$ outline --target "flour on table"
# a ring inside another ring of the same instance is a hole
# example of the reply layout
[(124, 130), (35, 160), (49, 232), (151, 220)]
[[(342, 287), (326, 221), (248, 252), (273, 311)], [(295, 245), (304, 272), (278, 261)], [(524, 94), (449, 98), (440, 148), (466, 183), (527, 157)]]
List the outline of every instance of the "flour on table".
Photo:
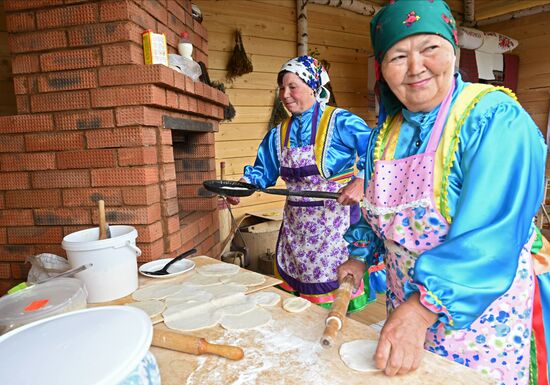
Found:
[(375, 340), (359, 339), (342, 344), (339, 350), (340, 356), (345, 365), (354, 370), (366, 372), (380, 371), (375, 366), (373, 357), (378, 343), (379, 342)]
[(258, 306), (269, 307), (274, 306), (278, 304), (281, 298), (279, 294), (269, 291), (264, 292), (258, 292), (251, 294), (248, 296), (250, 300), (255, 302)]
[(222, 327), (228, 330), (245, 330), (255, 328), (267, 324), (271, 319), (271, 313), (260, 307), (255, 307), (253, 310), (239, 315), (224, 315), (221, 320), (220, 323)]
[(266, 278), (262, 275), (252, 272), (243, 272), (227, 277), (223, 277), (219, 280), (224, 283), (233, 283), (248, 286), (255, 286), (260, 285), (265, 282)]
[(137, 301), (155, 300), (159, 300), (175, 294), (181, 290), (182, 288), (180, 284), (160, 284), (158, 285), (150, 285), (143, 288), (137, 290), (132, 294), (132, 298)]
[(240, 268), (238, 265), (225, 263), (213, 263), (215, 264), (210, 264), (199, 267), (195, 270), (200, 274), (206, 276), (211, 276), (218, 277), (237, 274), (239, 272)]
[(150, 300), (146, 301), (136, 302), (126, 304), (126, 305), (138, 308), (146, 312), (149, 317), (154, 317), (162, 313), (166, 306), (162, 301), (156, 300)]
[(307, 309), (311, 304), (311, 302), (303, 298), (299, 297), (290, 297), (292, 298), (288, 298), (283, 301), (283, 307), (286, 311), (290, 312), (295, 313), (301, 312)]

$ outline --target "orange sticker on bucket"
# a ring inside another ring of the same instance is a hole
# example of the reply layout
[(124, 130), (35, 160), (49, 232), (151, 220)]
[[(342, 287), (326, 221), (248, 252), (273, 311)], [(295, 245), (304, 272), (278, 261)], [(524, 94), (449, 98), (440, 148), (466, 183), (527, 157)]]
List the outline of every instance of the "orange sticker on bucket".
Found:
[(40, 309), (47, 305), (49, 301), (48, 299), (44, 299), (40, 300), (34, 301), (25, 307), (24, 311), (27, 312), (35, 311)]

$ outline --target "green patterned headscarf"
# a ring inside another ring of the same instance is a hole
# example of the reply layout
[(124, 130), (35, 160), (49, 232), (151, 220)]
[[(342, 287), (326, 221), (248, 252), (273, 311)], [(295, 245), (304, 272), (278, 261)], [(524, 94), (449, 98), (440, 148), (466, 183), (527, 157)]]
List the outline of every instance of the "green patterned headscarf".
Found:
[[(383, 7), (373, 18), (370, 25), (371, 35), (371, 40), (377, 62), (381, 63), (387, 51), (399, 41), (412, 35), (421, 34), (436, 34), (447, 40), (457, 49), (458, 41), (456, 23), (449, 7), (443, 0), (390, 0), (389, 4)], [(383, 80), (379, 85), (382, 102), (388, 114), (393, 115), (401, 109), (402, 105)]]

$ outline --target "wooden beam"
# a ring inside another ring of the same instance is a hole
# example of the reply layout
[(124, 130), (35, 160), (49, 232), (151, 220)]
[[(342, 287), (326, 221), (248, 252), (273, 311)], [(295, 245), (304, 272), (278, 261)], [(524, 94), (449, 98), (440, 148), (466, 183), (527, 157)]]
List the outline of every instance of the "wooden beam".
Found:
[(550, 4), (550, 0), (477, 0), (475, 10), (475, 19), (478, 23), (479, 21), (505, 15), (531, 8)]
[(475, 19), (474, 14), (475, 16), (475, 0), (464, 0), (464, 23), (462, 23), (466, 26), (470, 26), (473, 25)]
[(313, 4), (326, 5), (340, 8), (344, 9), (366, 16), (372, 16), (382, 8), (380, 6), (366, 1), (352, 0), (307, 0)]
[(308, 0), (296, 0), (296, 4), (297, 10), (296, 14), (297, 16), (297, 50), (298, 56), (308, 55), (308, 31), (307, 10), (307, 6)]
[(474, 26), (481, 26), (493, 24), (505, 21), (519, 18), (532, 15), (538, 14), (544, 12), (550, 12), (550, 4), (545, 4), (547, 5), (538, 6), (521, 10), (521, 11), (514, 12), (503, 15), (493, 17), (481, 20), (475, 22)]

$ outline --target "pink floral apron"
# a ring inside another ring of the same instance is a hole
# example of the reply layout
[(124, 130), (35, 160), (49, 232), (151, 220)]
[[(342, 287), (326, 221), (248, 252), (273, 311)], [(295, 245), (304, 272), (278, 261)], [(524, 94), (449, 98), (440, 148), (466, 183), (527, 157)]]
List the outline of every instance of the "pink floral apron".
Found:
[[(412, 280), (416, 260), (424, 252), (442, 243), (449, 229), (449, 224), (434, 204), (434, 159), (449, 108), (453, 87), (443, 102), (435, 122), (425, 153), (397, 160), (386, 160), (387, 145), (381, 159), (375, 162), (373, 175), (366, 189), (363, 214), (375, 232), (384, 242), (386, 250), (387, 282), (387, 306), (389, 314), (404, 301), (404, 283)], [(534, 279), (532, 263), (529, 253), (530, 245), (525, 245), (520, 255), (516, 276), (509, 290), (491, 304), (468, 328), (460, 330), (447, 330), (442, 326), (428, 329), (425, 345), (426, 349), (454, 361), (473, 368), (507, 385), (529, 383), (529, 369), (531, 322), (531, 307), (533, 299)], [(434, 312), (446, 313), (446, 309), (434, 304), (424, 288), (420, 287), (422, 304)], [(391, 135), (398, 131), (394, 126)]]
[[(285, 282), (281, 287), (289, 291), (299, 291), (300, 295), (315, 303), (326, 303), (333, 301), (333, 291), (339, 287), (337, 279), (337, 267), (348, 259), (347, 242), (342, 238), (350, 224), (350, 207), (341, 205), (331, 199), (326, 200), (303, 197), (288, 197), (284, 210), (284, 218), (280, 231), (277, 246), (276, 270)], [(310, 143), (304, 146), (290, 148), (289, 143), (289, 130), (287, 130), (281, 150), (281, 177), (286, 183), (287, 188), (292, 191), (303, 190), (337, 192), (342, 188), (342, 184), (324, 178), (320, 173), (316, 163), (315, 146), (319, 110), (318, 104), (313, 113)], [(355, 296), (363, 294), (363, 283)]]

